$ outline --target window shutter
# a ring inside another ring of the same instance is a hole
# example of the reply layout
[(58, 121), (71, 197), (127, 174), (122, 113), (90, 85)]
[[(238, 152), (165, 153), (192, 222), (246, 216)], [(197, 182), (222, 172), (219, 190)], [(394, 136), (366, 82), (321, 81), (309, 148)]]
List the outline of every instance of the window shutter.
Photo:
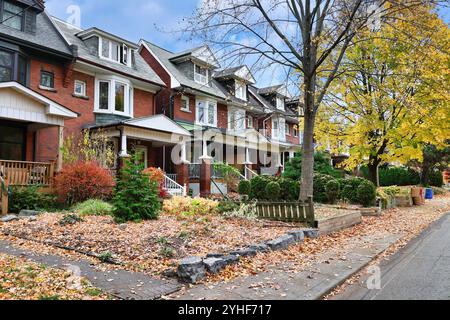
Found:
[(26, 33), (35, 34), (36, 32), (36, 20), (37, 16), (35, 11), (30, 8), (30, 9), (25, 10), (25, 15), (24, 19), (25, 21), (24, 30)]

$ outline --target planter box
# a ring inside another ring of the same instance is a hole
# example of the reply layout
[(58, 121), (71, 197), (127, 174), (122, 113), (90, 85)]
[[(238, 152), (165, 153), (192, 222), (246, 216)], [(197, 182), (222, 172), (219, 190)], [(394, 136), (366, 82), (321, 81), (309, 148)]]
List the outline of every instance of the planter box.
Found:
[(399, 207), (412, 207), (413, 205), (413, 198), (410, 196), (405, 196), (399, 195), (395, 197), (396, 206)]
[(361, 209), (361, 215), (367, 217), (377, 217), (382, 215), (382, 213), (381, 208), (373, 207), (375, 208), (365, 208)]
[(353, 226), (362, 223), (362, 216), (361, 212), (355, 212), (344, 215), (324, 220), (317, 221), (320, 236), (321, 235), (325, 235), (333, 233)]

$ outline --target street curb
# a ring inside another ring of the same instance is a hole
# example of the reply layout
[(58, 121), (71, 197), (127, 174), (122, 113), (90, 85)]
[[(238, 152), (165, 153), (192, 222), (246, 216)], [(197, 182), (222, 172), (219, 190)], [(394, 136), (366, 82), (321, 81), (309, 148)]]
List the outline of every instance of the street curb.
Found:
[[(364, 264), (356, 270), (348, 275), (345, 279), (342, 279), (334, 282), (334, 284), (329, 286), (326, 292), (324, 290), (324, 293), (316, 296), (311, 300), (321, 300), (337, 288), (343, 284), (349, 279), (355, 275), (359, 273), (364, 269), (372, 262), (378, 258), (392, 246), (402, 238), (399, 238), (384, 249), (371, 258), (371, 260)], [(442, 224), (445, 219), (449, 218), (450, 212), (444, 214), (441, 218), (433, 222), (417, 236), (407, 243), (407, 245), (399, 250), (400, 251), (395, 252), (392, 256), (399, 254), (404, 251), (409, 249), (420, 241), (434, 228)]]

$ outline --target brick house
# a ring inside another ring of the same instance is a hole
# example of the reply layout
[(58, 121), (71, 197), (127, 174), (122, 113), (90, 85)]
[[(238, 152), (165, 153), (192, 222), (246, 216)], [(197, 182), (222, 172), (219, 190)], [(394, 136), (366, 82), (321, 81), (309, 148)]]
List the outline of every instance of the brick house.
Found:
[[(187, 149), (187, 160), (191, 163), (189, 175), (191, 188), (197, 193), (204, 194), (211, 192), (209, 181), (202, 180), (202, 175), (209, 174), (214, 178), (214, 173), (204, 172), (204, 162), (226, 162), (238, 168), (246, 178), (252, 174), (275, 174), (282, 170), (286, 161), (300, 149), (300, 141), (298, 131), (298, 113), (286, 107), (287, 94), (281, 85), (268, 88), (257, 89), (254, 77), (247, 66), (239, 66), (222, 70), (216, 58), (208, 46), (202, 46), (179, 53), (174, 53), (142, 39), (140, 45), (140, 54), (165, 83), (166, 87), (157, 94), (158, 112), (164, 114), (191, 132), (193, 136), (192, 142)], [(221, 142), (217, 146), (217, 135)]]
[(0, 175), (17, 184), (50, 183), (53, 171), (63, 168), (61, 148), (64, 137), (77, 136), (85, 129), (93, 133), (101, 131), (109, 137), (117, 155), (116, 170), (132, 150), (141, 150), (144, 156), (142, 160), (147, 167), (158, 167), (166, 171), (166, 187), (175, 193), (186, 193), (190, 185), (194, 194), (207, 195), (223, 187), (210, 181), (220, 175), (211, 166), (212, 162), (227, 162), (237, 167), (245, 179), (256, 173), (275, 174), (283, 169), (283, 164), (299, 147), (296, 112), (285, 106), (286, 96), (281, 86), (258, 89), (253, 75), (245, 65), (223, 70), (211, 50), (206, 45), (179, 53), (172, 53), (143, 40), (138, 45), (97, 28), (82, 30), (46, 14), (43, 1), (14, 0), (0, 0), (0, 68)]

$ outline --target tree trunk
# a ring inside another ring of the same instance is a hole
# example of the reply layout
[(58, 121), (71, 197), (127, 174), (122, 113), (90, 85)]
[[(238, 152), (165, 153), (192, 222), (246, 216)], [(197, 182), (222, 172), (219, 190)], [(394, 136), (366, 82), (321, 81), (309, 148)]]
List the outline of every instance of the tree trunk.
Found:
[(379, 175), (379, 161), (373, 160), (374, 161), (370, 161), (368, 165), (369, 176), (369, 180), (375, 184), (375, 186), (379, 187), (380, 186)]
[(429, 176), (430, 170), (429, 166), (425, 165), (423, 165), (422, 168), (421, 179), (421, 183), (423, 186), (427, 186), (429, 183)]
[(307, 201), (309, 196), (313, 196), (313, 189), (314, 167), (314, 124), (315, 118), (314, 114), (307, 113), (309, 114), (305, 114), (305, 118), (303, 143), (302, 164), (301, 184), (300, 201)]

